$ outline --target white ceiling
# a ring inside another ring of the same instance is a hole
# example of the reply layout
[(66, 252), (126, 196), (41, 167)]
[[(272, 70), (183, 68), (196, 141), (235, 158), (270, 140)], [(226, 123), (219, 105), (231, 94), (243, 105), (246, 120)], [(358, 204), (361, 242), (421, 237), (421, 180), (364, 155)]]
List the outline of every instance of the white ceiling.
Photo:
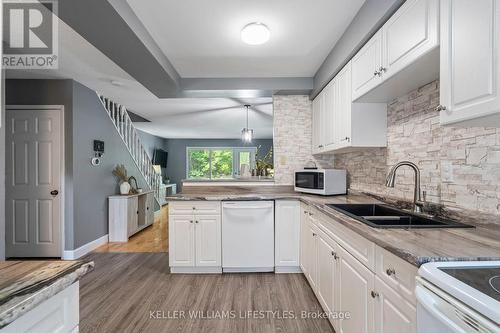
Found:
[[(126, 0), (148, 31), (182, 77), (312, 77), (332, 48), (341, 36), (365, 0), (190, 0)], [(254, 46), (246, 45), (240, 39), (241, 28), (247, 24), (258, 20), (267, 25), (271, 32), (271, 40), (264, 45)]]
[(141, 114), (152, 122), (136, 123), (136, 127), (152, 134), (169, 138), (226, 138), (237, 139), (241, 137), (241, 132), (246, 122), (246, 112), (243, 105), (247, 103), (252, 104), (252, 108), (249, 112), (249, 127), (254, 129), (255, 139), (273, 138), (272, 98), (235, 99), (223, 98), (177, 98), (162, 101), (161, 107), (151, 108)]

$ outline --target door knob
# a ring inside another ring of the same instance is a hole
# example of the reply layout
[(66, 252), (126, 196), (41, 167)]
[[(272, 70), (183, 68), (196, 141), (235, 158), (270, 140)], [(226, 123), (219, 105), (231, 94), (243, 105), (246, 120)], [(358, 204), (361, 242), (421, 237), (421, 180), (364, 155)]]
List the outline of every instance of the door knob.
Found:
[(57, 196), (59, 194), (58, 190), (53, 190), (49, 193), (53, 196)]

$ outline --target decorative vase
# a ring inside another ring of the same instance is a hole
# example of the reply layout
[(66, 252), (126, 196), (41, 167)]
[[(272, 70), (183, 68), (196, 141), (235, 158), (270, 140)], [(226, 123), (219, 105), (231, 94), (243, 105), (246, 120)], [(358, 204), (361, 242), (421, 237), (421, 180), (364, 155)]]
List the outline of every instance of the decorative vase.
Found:
[(120, 192), (122, 195), (126, 195), (129, 194), (130, 190), (131, 187), (129, 183), (125, 181), (123, 181), (120, 185)]

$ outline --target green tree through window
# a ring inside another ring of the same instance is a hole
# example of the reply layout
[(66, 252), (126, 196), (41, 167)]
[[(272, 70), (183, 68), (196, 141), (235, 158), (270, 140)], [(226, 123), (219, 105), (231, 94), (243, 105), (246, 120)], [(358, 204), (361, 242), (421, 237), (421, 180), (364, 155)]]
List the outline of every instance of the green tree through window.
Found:
[(228, 179), (233, 177), (233, 166), (235, 154), (233, 148), (188, 148), (187, 151), (187, 178), (192, 179)]

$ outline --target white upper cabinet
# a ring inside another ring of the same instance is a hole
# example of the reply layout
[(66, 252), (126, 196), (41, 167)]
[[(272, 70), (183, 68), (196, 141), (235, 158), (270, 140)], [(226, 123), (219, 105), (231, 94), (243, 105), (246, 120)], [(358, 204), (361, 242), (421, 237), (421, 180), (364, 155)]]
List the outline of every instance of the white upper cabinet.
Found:
[(323, 90), (313, 101), (313, 154), (334, 152), (348, 149), (364, 147), (386, 147), (386, 111), (387, 107), (385, 103), (352, 103), (352, 79), (351, 62), (349, 62)]
[(316, 97), (313, 101), (312, 106), (312, 150), (313, 154), (320, 153), (324, 147), (323, 126), (322, 120), (324, 113), (324, 94), (322, 93)]
[(354, 101), (363, 102), (387, 102), (438, 78), (439, 72), (439, 0), (407, 0), (389, 19), (384, 25), (352, 59), (353, 72), (352, 83), (352, 97)]
[(352, 98), (354, 100), (363, 95), (382, 82), (382, 76), (380, 70), (382, 66), (382, 34), (380, 31), (376, 33), (352, 59)]
[(325, 88), (323, 91), (323, 101), (324, 105), (323, 110), (323, 145), (324, 150), (328, 150), (335, 146), (339, 139), (335, 136), (335, 131), (331, 130), (336, 126), (337, 122), (335, 118), (335, 112), (336, 104), (335, 106), (336, 96), (336, 79), (333, 79)]
[(382, 63), (381, 74), (384, 80), (385, 80), (403, 69), (418, 58), (432, 49), (439, 45), (439, 36), (438, 21), (439, 5), (438, 0), (407, 0), (403, 6), (386, 22), (382, 29)]
[(500, 3), (495, 0), (470, 1), (466, 0), (442, 0), (441, 5), (441, 45), (440, 68), (440, 119), (442, 124), (455, 124), (463, 126), (500, 126), (500, 62), (499, 58), (500, 26)]

